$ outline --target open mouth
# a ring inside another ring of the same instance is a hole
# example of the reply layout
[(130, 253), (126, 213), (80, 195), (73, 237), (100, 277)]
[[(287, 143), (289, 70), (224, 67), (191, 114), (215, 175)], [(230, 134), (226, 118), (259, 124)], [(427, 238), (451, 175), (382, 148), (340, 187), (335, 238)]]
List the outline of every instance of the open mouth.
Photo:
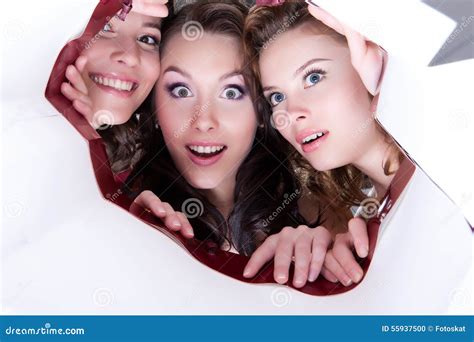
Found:
[(223, 153), (227, 148), (225, 145), (205, 146), (195, 145), (191, 145), (187, 146), (188, 150), (195, 156), (199, 158), (208, 159), (215, 157)]
[(302, 143), (303, 147), (304, 145), (308, 145), (320, 139), (326, 135), (326, 133), (324, 132), (317, 132), (319, 133), (315, 133), (303, 139)]
[(212, 144), (206, 143), (204, 144), (190, 144), (186, 146), (190, 160), (196, 165), (203, 167), (207, 167), (212, 165), (218, 162), (222, 158), (224, 154), (227, 149), (227, 146), (219, 144)]
[(106, 77), (103, 75), (91, 73), (89, 76), (92, 81), (98, 85), (102, 87), (106, 87), (111, 89), (117, 91), (125, 93), (131, 93), (138, 88), (138, 83), (130, 81), (117, 78)]

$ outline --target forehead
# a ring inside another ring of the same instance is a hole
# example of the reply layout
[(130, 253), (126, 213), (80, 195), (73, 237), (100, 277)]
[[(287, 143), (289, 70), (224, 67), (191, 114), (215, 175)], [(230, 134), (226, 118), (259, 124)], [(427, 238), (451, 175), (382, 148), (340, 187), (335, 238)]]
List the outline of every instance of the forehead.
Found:
[(126, 17), (125, 21), (120, 20), (116, 15), (109, 21), (114, 27), (123, 28), (138, 28), (144, 26), (153, 26), (158, 29), (160, 28), (162, 19), (160, 18), (150, 16), (142, 14), (137, 13), (132, 11)]
[(225, 70), (226, 72), (230, 69), (234, 70), (241, 67), (243, 58), (242, 50), (238, 38), (222, 34), (209, 33), (205, 32), (201, 38), (196, 40), (185, 39), (181, 32), (177, 32), (167, 41), (162, 53), (162, 62), (163, 66), (170, 65), (182, 66), (190, 70), (208, 69), (217, 70)]
[(273, 71), (278, 70), (281, 72), (287, 71), (293, 74), (298, 67), (313, 58), (322, 58), (336, 60), (349, 56), (349, 49), (329, 35), (322, 34), (313, 29), (311, 24), (306, 23), (283, 33), (270, 42), (266, 44), (260, 55), (259, 64), (262, 78), (268, 78)]

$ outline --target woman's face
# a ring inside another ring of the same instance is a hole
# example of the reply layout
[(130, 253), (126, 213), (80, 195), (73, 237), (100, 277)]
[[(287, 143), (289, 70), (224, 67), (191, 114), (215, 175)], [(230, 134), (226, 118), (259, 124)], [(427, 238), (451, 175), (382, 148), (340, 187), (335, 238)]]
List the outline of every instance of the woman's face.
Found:
[(324, 171), (354, 163), (364, 156), (379, 134), (370, 111), (370, 98), (358, 74), (352, 66), (348, 47), (330, 36), (317, 34), (309, 22), (282, 34), (261, 53), (259, 64), (265, 97), (273, 106), (272, 124), (317, 170)]
[(194, 41), (187, 40), (180, 34), (173, 35), (168, 41), (162, 52), (162, 69), (156, 89), (156, 105), (159, 125), (164, 137), (168, 149), (177, 167), (191, 186), (198, 189), (214, 190), (218, 187), (235, 182), (237, 170), (252, 148), (257, 126), (256, 114), (241, 71), (243, 60), (239, 40), (225, 35), (208, 33), (206, 32), (201, 39)]
[[(102, 116), (101, 120), (110, 121), (107, 123), (115, 125), (122, 124), (128, 121), (132, 115), (148, 96), (160, 73), (159, 44), (161, 36), (160, 29), (160, 19), (131, 12), (127, 16), (125, 22), (115, 17), (92, 39), (84, 50), (82, 56), (87, 56), (87, 63), (82, 74), (88, 88), (90, 97), (93, 104), (93, 113)], [(110, 118), (103, 119), (103, 115), (109, 115)], [(87, 118), (94, 123), (94, 118)]]

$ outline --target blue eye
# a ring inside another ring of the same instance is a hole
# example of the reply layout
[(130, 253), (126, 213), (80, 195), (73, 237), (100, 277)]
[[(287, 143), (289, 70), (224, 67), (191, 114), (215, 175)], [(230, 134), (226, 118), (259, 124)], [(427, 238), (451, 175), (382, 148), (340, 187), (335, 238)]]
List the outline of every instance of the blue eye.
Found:
[(307, 88), (311, 87), (321, 82), (324, 77), (325, 73), (323, 70), (310, 70), (305, 74), (304, 79), (304, 87)]
[(278, 105), (279, 104), (283, 101), (285, 100), (285, 98), (284, 94), (279, 92), (275, 92), (270, 95), (269, 100), (270, 103), (273, 107)]
[(241, 99), (244, 95), (245, 93), (243, 89), (239, 86), (234, 85), (224, 89), (223, 93), (221, 95), (222, 98), (232, 100), (237, 100)]
[(169, 90), (172, 96), (176, 98), (185, 98), (192, 97), (193, 95), (189, 88), (183, 85), (176, 85), (170, 87)]

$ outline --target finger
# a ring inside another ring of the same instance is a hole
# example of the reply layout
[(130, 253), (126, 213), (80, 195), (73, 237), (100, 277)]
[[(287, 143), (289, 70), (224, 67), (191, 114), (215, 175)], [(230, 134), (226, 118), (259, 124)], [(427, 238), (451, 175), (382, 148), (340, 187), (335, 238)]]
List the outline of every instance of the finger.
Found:
[(74, 88), (80, 92), (85, 95), (88, 95), (88, 90), (86, 85), (80, 73), (77, 69), (75, 65), (69, 65), (66, 70), (66, 75), (67, 79), (71, 82), (71, 84)]
[(76, 59), (75, 66), (81, 75), (84, 70), (85, 66), (87, 63), (87, 57), (83, 55), (81, 56), (80, 56)]
[(331, 249), (326, 255), (324, 265), (328, 270), (334, 274), (334, 275), (343, 285), (348, 286), (352, 284), (352, 281), (350, 277), (345, 273), (344, 269), (340, 266), (338, 262), (334, 257)]
[(323, 266), (327, 251), (332, 241), (331, 235), (329, 231), (323, 227), (317, 227), (318, 231), (317, 231), (312, 243), (312, 255), (310, 267), (309, 277), (309, 281), (312, 282), (316, 280), (320, 273)]
[(85, 103), (80, 100), (73, 100), (73, 107), (88, 120), (90, 121), (92, 110), (92, 109), (89, 105)]
[(164, 206), (161, 200), (151, 191), (145, 190), (133, 201), (142, 207), (150, 210), (156, 217), (162, 218), (166, 216), (166, 211)]
[[(289, 228), (286, 232), (282, 231), (275, 251), (274, 266), (274, 278), (276, 282), (280, 284), (284, 284), (288, 281), (289, 273), (289, 269), (291, 264), (294, 251), (294, 246), (296, 238), (296, 232), (294, 228)], [(290, 229), (292, 230), (290, 233)]]
[(333, 255), (346, 274), (350, 277), (353, 282), (358, 283), (362, 279), (363, 275), (363, 271), (362, 269), (355, 259), (352, 250), (352, 242), (348, 234), (342, 234), (340, 238), (337, 235), (333, 248)]
[(85, 103), (89, 104), (89, 100), (87, 96), (77, 90), (69, 84), (67, 83), (63, 82), (61, 86), (61, 93), (67, 98), (71, 101), (78, 100), (83, 101), (81, 102)]
[(381, 73), (383, 64), (382, 50), (377, 45), (366, 40), (366, 38), (359, 33), (353, 30), (346, 30), (346, 35), (351, 57), (352, 65), (359, 74), (363, 83), (368, 91), (373, 95), (374, 95), (377, 88)]
[(194, 236), (193, 228), (189, 222), (188, 218), (181, 212), (176, 212), (177, 215), (179, 220), (180, 220), (182, 228), (181, 230), (184, 236), (189, 238), (193, 238)]
[(304, 234), (303, 236), (299, 236), (296, 241), (294, 250), (295, 260), (295, 271), (294, 275), (293, 284), (297, 289), (305, 285), (308, 279), (308, 276), (311, 259), (312, 237), (310, 234)]
[(330, 271), (326, 268), (324, 266), (321, 270), (321, 275), (329, 281), (334, 283), (338, 283), (339, 281), (335, 275)]
[(357, 217), (350, 220), (348, 224), (348, 229), (351, 235), (354, 246), (358, 256), (362, 258), (367, 257), (369, 250), (369, 243), (367, 227), (367, 223), (361, 218)]
[(334, 17), (320, 7), (311, 4), (308, 8), (309, 12), (317, 19), (322, 22), (327, 26), (331, 28), (337, 32), (343, 35), (345, 35), (345, 27)]
[(156, 17), (163, 18), (168, 16), (168, 9), (166, 5), (165, 5), (167, 1), (163, 1), (157, 0), (159, 1), (141, 0), (135, 0), (133, 3), (132, 11), (142, 14), (151, 16)]
[(250, 278), (256, 275), (263, 265), (264, 265), (268, 262), (273, 259), (278, 240), (276, 237), (269, 236), (264, 242), (252, 255), (246, 266), (244, 270), (243, 277)]
[(162, 202), (162, 206), (163, 204), (165, 211), (166, 209), (166, 215), (163, 220), (167, 228), (168, 228), (174, 231), (180, 231), (182, 227), (181, 222), (178, 216), (172, 207), (168, 203)]

